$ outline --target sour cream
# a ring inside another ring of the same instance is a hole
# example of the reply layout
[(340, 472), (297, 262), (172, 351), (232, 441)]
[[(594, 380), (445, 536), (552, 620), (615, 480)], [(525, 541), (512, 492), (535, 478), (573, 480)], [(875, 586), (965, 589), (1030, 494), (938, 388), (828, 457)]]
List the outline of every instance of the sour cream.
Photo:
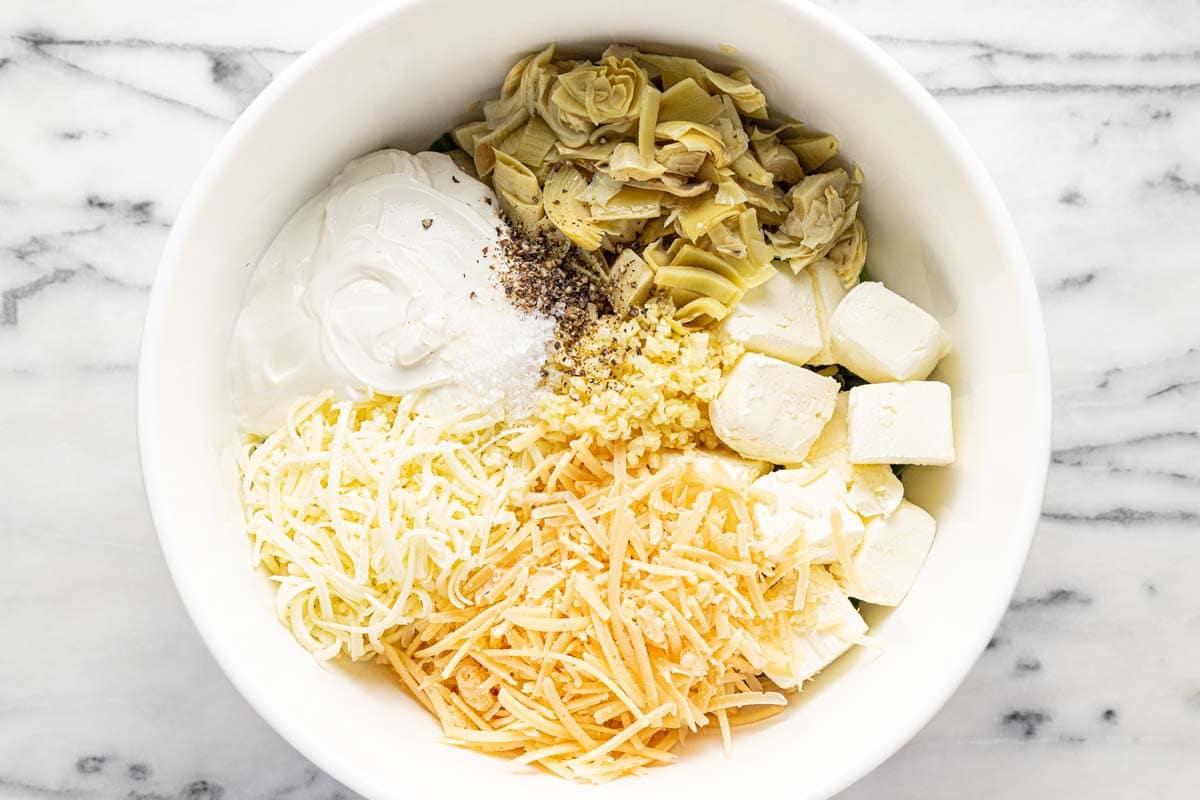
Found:
[(371, 392), (398, 396), (420, 391), (419, 410), (441, 416), (499, 406), (515, 412), (533, 396), (554, 323), (547, 318), (519, 312), (507, 303), (493, 276), (502, 263), (499, 244), (503, 227), (492, 190), (462, 171), (444, 154), (382, 150), (352, 161), (323, 191), (304, 205), (284, 226), (254, 270), (233, 335), (232, 380), (237, 423), (246, 432), (265, 434), (279, 427), (296, 399), (331, 389), (346, 399), (360, 398)]

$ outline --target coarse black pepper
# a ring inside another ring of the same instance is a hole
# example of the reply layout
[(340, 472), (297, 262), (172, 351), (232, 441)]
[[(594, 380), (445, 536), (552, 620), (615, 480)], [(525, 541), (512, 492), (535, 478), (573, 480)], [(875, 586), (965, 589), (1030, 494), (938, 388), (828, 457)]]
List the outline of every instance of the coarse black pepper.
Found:
[(579, 251), (556, 231), (540, 230), (532, 233), (515, 226), (510, 226), (511, 232), (502, 235), (499, 245), (505, 261), (498, 275), (498, 281), (510, 303), (519, 310), (548, 315), (556, 321), (555, 350), (567, 350), (596, 320), (613, 313), (608, 298), (607, 288), (592, 275)]

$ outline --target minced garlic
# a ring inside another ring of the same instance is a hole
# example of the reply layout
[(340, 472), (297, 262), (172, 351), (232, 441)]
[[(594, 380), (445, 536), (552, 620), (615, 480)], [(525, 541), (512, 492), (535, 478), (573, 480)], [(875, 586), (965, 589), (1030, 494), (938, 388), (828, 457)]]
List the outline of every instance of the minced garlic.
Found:
[(722, 370), (732, 365), (742, 351), (738, 344), (722, 341), (708, 332), (689, 330), (675, 320), (669, 301), (652, 300), (630, 318), (601, 317), (577, 340), (552, 354), (547, 392), (540, 400), (536, 413), (548, 439), (565, 442), (583, 436), (602, 442), (624, 441), (628, 458), (635, 463), (662, 448), (684, 448), (697, 442), (711, 448), (719, 445), (708, 421), (707, 406), (719, 391)]

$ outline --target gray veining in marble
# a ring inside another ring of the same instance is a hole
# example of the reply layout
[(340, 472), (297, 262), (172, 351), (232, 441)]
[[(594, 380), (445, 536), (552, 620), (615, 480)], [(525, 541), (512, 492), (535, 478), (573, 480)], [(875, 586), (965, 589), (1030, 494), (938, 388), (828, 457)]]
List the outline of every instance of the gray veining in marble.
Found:
[[(843, 800), (936, 800), (956, 798), (1195, 798), (1200, 788), (1200, 229), (1200, 6), (1193, 0), (1020, 0), (947, 4), (930, 0), (827, 0), (823, 4), (874, 38), (928, 86), (978, 150), (1012, 210), (1034, 268), (1045, 312), (1056, 382), (1054, 452), (1042, 524), (1011, 610), (964, 686), (928, 727), (888, 763), (842, 795)], [(134, 442), (134, 389), (137, 347), (147, 294), (168, 229), (192, 179), (236, 114), (297, 54), (370, 3), (159, 0), (7, 0), (0, 9), (0, 532), (0, 798), (317, 800), (351, 795), (284, 744), (238, 697), (202, 647), (172, 589), (145, 509)]]

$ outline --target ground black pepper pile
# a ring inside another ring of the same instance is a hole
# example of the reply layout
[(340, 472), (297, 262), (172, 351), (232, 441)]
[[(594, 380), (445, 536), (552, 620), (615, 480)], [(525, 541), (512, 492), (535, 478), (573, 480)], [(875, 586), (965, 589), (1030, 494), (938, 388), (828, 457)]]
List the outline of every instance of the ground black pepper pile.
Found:
[(522, 311), (544, 314), (554, 319), (557, 325), (554, 345), (557, 350), (569, 349), (599, 318), (613, 314), (603, 282), (589, 272), (578, 252), (556, 232), (541, 231), (531, 234), (521, 231), (515, 226), (508, 226), (507, 230), (501, 230), (500, 247), (506, 264), (498, 270), (497, 279), (511, 305)]

